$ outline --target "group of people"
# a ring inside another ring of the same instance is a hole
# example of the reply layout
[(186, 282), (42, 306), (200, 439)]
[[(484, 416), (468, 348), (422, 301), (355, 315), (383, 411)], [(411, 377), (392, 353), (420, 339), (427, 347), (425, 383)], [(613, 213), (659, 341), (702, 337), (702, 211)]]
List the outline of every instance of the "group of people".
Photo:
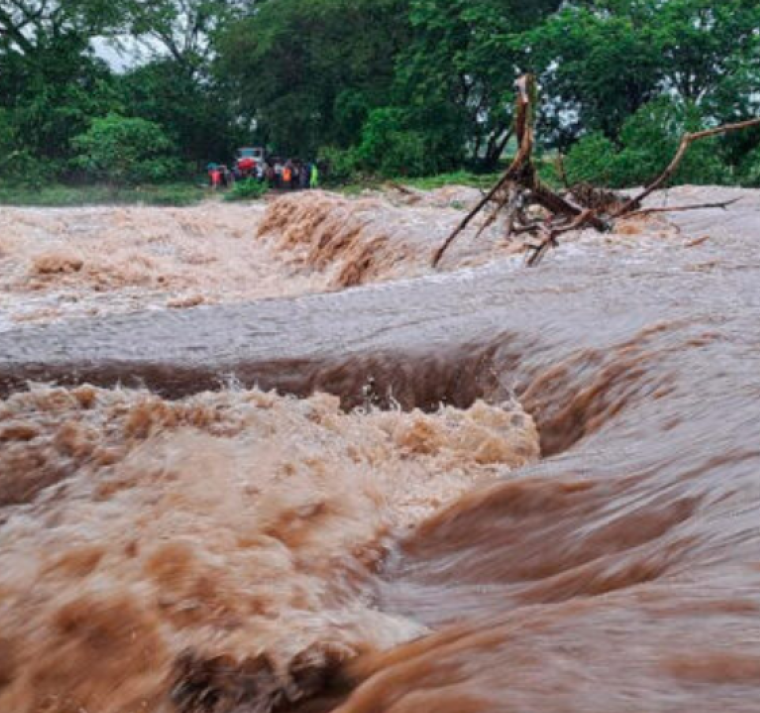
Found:
[(209, 164), (208, 169), (210, 186), (215, 189), (233, 187), (236, 181), (251, 179), (266, 183), (270, 189), (283, 190), (292, 190), (318, 188), (320, 177), (319, 169), (316, 163), (290, 159), (284, 160), (272, 157), (265, 162), (258, 162), (251, 167), (249, 171), (243, 171), (237, 164), (230, 170), (226, 165), (214, 164)]
[(256, 178), (261, 181), (266, 181), (271, 189), (289, 190), (319, 188), (319, 170), (316, 163), (289, 159), (285, 161), (278, 159), (273, 159), (266, 162), (263, 166), (259, 164), (256, 168)]

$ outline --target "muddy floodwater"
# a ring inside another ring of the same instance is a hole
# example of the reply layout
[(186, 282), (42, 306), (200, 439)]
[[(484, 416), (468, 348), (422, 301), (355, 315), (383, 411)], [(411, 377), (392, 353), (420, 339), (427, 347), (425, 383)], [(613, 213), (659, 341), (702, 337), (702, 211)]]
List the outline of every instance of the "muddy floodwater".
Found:
[[(211, 202), (192, 208), (106, 207), (60, 209), (4, 208), (0, 212), (0, 331), (20, 325), (148, 310), (185, 309), (206, 304), (234, 303), (343, 289), (352, 286), (424, 273), (427, 269), (431, 230), (444, 235), (461, 217), (463, 210), (481, 197), (477, 189), (445, 188), (432, 193), (413, 192), (376, 194), (353, 200), (321, 192), (299, 193), (274, 203), (267, 211), (261, 202), (246, 205)], [(457, 245), (448, 262), (447, 269), (486, 262), (498, 254), (512, 254), (515, 246), (503, 245), (493, 233), (474, 244)]]
[(263, 711), (585, 713), (756, 713), (760, 708), (760, 192), (685, 187), (652, 198), (658, 206), (736, 198), (730, 209), (675, 213), (622, 224), (613, 235), (568, 235), (537, 269), (525, 269), (518, 245), (504, 243), (496, 229), (476, 243), (465, 235), (437, 273), (427, 268), (431, 254), (478, 192), (370, 196), (355, 200), (315, 192), (249, 208), (3, 210), (0, 226), (0, 709), (15, 713), (259, 713)]

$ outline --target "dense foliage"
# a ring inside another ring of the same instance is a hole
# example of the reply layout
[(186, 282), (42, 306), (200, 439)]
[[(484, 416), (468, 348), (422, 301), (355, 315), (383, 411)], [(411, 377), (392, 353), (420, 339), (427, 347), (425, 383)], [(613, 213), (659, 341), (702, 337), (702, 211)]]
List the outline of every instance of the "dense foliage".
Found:
[[(680, 139), (685, 132), (697, 130), (706, 123), (704, 115), (693, 105), (685, 105), (663, 96), (644, 105), (624, 122), (616, 144), (599, 131), (588, 133), (572, 146), (566, 160), (566, 173), (570, 183), (586, 182), (618, 188), (649, 183), (657, 177), (677, 151)], [(717, 184), (730, 183), (732, 179), (731, 168), (720, 155), (719, 146), (713, 140), (694, 143), (679, 166), (675, 177), (678, 182), (697, 184)]]
[[(237, 145), (264, 145), (279, 155), (321, 160), (334, 179), (361, 172), (389, 176), (421, 176), (462, 169), (493, 171), (510, 149), (514, 80), (526, 70), (536, 73), (541, 88), (540, 139), (545, 150), (566, 152), (568, 177), (622, 186), (645, 182), (665, 166), (683, 131), (760, 114), (760, 0), (359, 0), (0, 0), (0, 181), (38, 183), (54, 179), (130, 183), (162, 181), (191, 174), (211, 160), (229, 161)], [(760, 130), (722, 138), (693, 148), (675, 180), (760, 185)]]
[(72, 145), (77, 154), (77, 164), (88, 176), (118, 185), (160, 182), (165, 181), (177, 173), (178, 166), (174, 147), (159, 125), (141, 118), (128, 118), (110, 113), (107, 117), (94, 119), (88, 131), (73, 139)]

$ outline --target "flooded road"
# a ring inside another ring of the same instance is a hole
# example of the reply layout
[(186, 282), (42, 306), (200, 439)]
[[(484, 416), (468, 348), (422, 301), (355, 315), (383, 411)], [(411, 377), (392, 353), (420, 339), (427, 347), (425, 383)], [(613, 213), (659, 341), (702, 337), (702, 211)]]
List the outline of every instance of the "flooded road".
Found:
[[(723, 190), (711, 197), (742, 197), (732, 209), (675, 215), (678, 231), (569, 239), (536, 270), (521, 270), (511, 258), (472, 268), (292, 299), (100, 318), (0, 333), (0, 387), (6, 396), (0, 418), (4, 457), (2, 522), (0, 708), (23, 711), (254, 711), (290, 709), (317, 695), (316, 709), (350, 712), (587, 711), (602, 713), (757, 711), (760, 697), (760, 193)], [(704, 189), (678, 189), (667, 199), (683, 204), (704, 199)], [(59, 382), (71, 388), (22, 392), (28, 379)]]

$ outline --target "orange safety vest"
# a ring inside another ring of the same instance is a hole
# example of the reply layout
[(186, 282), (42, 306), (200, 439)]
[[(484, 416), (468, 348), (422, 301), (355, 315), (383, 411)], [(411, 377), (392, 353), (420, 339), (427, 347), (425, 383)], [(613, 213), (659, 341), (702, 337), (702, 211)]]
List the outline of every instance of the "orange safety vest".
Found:
[(286, 167), (283, 171), (283, 180), (288, 184), (291, 180), (292, 176), (292, 172), (290, 168)]

